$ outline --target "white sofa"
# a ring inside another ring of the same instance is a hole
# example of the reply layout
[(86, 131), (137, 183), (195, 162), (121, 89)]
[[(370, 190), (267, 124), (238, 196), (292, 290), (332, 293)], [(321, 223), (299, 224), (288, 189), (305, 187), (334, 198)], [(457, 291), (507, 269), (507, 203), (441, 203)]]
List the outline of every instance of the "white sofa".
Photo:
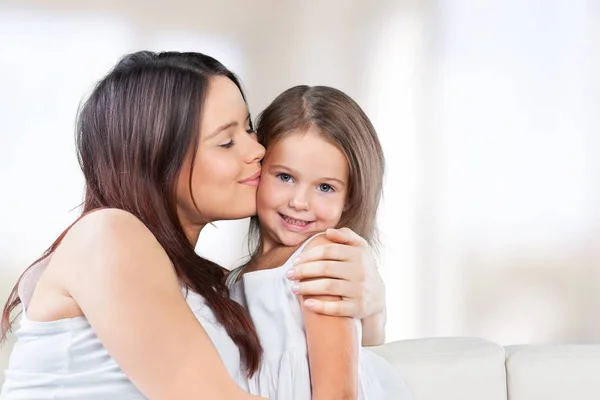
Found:
[[(502, 347), (486, 340), (475, 338), (429, 338), (394, 342), (372, 349), (390, 361), (403, 375), (415, 400), (593, 400), (600, 400), (600, 345), (551, 345)], [(0, 372), (5, 369), (9, 347), (0, 351)], [(0, 387), (2, 380), (2, 373), (0, 373)]]
[(394, 342), (372, 349), (388, 360), (403, 374), (415, 400), (579, 400), (600, 400), (600, 345), (557, 345), (511, 346), (504, 348), (494, 343), (479, 338), (433, 338)]

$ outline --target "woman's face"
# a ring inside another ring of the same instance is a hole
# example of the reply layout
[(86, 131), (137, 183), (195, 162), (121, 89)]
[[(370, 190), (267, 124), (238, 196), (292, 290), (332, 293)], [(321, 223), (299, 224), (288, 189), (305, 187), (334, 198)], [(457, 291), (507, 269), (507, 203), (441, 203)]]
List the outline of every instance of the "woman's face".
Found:
[(180, 175), (177, 187), (180, 216), (184, 224), (200, 225), (217, 220), (225, 220), (245, 218), (256, 214), (256, 197), (257, 187), (260, 179), (261, 161), (265, 153), (264, 147), (257, 142), (256, 135), (252, 129), (249, 112), (239, 89), (228, 77), (214, 76), (210, 81), (201, 116), (202, 120), (199, 135), (199, 144), (196, 152), (194, 166), (190, 165), (194, 154), (190, 153)]

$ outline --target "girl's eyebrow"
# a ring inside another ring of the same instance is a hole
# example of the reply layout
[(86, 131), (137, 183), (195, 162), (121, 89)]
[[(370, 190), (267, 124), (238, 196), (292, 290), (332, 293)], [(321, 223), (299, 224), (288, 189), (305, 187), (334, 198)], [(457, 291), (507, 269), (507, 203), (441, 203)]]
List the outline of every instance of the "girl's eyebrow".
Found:
[[(281, 169), (289, 171), (292, 175), (298, 175), (297, 171), (293, 170), (293, 169), (283, 165), (279, 164), (275, 164), (270, 166), (272, 168), (277, 169)], [(329, 177), (322, 177), (318, 179), (320, 180), (329, 181), (333, 181), (338, 183), (343, 186), (347, 186), (345, 182), (337, 178)]]

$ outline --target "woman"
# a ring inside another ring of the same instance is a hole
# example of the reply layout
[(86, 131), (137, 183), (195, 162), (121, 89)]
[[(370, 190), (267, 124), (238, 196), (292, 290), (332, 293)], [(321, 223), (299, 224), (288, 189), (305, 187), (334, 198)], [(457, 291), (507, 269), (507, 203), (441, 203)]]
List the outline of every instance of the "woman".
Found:
[[(24, 309), (1, 398), (124, 399), (148, 398), (153, 399), (255, 399), (246, 392), (248, 378), (259, 366), (261, 348), (251, 321), (243, 308), (228, 298), (224, 269), (198, 256), (194, 250), (201, 229), (211, 221), (249, 217), (256, 212), (256, 194), (264, 148), (257, 142), (239, 82), (234, 75), (214, 59), (198, 53), (160, 53), (140, 52), (125, 57), (96, 87), (79, 114), (76, 148), (87, 186), (82, 215), (21, 278), (10, 297), (3, 314), (3, 336), (9, 330), (9, 312), (22, 301)], [(362, 318), (374, 344), (382, 339), (382, 284), (373, 269), (369, 251), (363, 240), (347, 230), (330, 235), (333, 241), (344, 244), (318, 248), (306, 257), (291, 279), (329, 277), (304, 283), (301, 293), (339, 295), (347, 299), (346, 303), (316, 303), (315, 311)]]

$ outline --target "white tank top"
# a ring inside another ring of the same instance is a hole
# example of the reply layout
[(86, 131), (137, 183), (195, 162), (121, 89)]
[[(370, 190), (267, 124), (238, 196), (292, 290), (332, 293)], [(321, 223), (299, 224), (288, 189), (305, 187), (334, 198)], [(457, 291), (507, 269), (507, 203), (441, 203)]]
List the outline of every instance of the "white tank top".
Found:
[[(11, 354), (0, 396), (0, 400), (34, 399), (39, 400), (53, 399), (70, 400), (80, 399), (93, 400), (135, 400), (145, 398), (122, 371), (100, 341), (84, 316), (47, 322), (30, 321), (24, 310), (16, 336), (17, 340)], [(191, 309), (206, 331), (220, 355), (230, 375), (242, 389), (247, 390), (247, 379), (242, 369), (238, 348), (228, 335), (202, 297), (196, 293), (188, 292), (186, 300)], [(27, 276), (23, 278), (19, 293), (26, 309), (32, 294), (31, 283), (36, 280), (47, 263), (40, 263), (31, 269)]]

